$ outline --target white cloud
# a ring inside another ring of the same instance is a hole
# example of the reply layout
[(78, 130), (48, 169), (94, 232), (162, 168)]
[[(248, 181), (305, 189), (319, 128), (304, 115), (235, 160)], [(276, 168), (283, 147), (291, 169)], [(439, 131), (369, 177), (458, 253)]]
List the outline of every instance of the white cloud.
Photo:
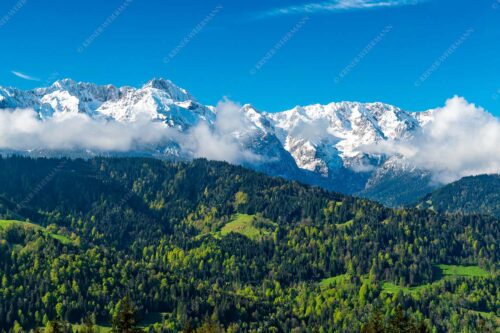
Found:
[(184, 133), (158, 122), (152, 122), (147, 119), (140, 119), (134, 122), (127, 123), (112, 121), (96, 120), (82, 113), (58, 115), (42, 121), (36, 111), (30, 109), (0, 110), (0, 149), (21, 151), (44, 150), (59, 150), (63, 151), (83, 149), (97, 152), (126, 152), (176, 142), (188, 157), (199, 157), (236, 163), (257, 159), (257, 156), (243, 148), (240, 141), (235, 137), (235, 131), (243, 129), (244, 124), (243, 117), (237, 104), (227, 100), (218, 104), (218, 117), (213, 127), (204, 122), (200, 123)]
[(315, 120), (308, 121), (300, 120), (296, 122), (296, 123), (290, 131), (290, 136), (299, 138), (303, 140), (312, 142), (317, 144), (320, 142), (328, 142), (333, 145), (337, 143), (340, 139), (333, 134), (329, 132), (329, 125), (326, 121), (319, 119)]
[(448, 183), (469, 175), (500, 173), (500, 120), (487, 112), (483, 109), (467, 102), (464, 98), (455, 97), (448, 100), (444, 107), (433, 110), (434, 119), (425, 125), (422, 130), (409, 140), (399, 142), (395, 141), (387, 141), (374, 146), (362, 148), (365, 152), (391, 155), (398, 154), (404, 157), (418, 168), (429, 170), (433, 173), (434, 180), (441, 183)]
[(173, 131), (162, 124), (143, 121), (127, 124), (110, 121), (101, 121), (95, 120), (84, 114), (70, 114), (49, 119), (44, 121), (40, 120), (37, 113), (31, 109), (19, 109), (15, 110), (0, 110), (0, 149), (25, 150), (43, 149), (56, 150), (89, 149), (103, 151), (123, 152), (146, 145), (157, 143), (174, 137)]
[(216, 130), (219, 134), (226, 135), (236, 132), (240, 131), (245, 128), (247, 124), (243, 115), (241, 112), (242, 106), (239, 104), (232, 101), (225, 97), (224, 100), (219, 102), (216, 108), (217, 116), (215, 124)]
[(266, 16), (290, 15), (295, 14), (307, 14), (322, 13), (355, 10), (364, 10), (380, 8), (398, 7), (401, 6), (414, 5), (428, 0), (328, 0), (330, 1), (312, 2), (304, 4), (278, 8), (268, 11)]
[(11, 71), (12, 74), (20, 78), (31, 81), (42, 81), (39, 78), (33, 77), (26, 74), (22, 73), (18, 71)]
[[(183, 133), (164, 124), (144, 119), (131, 123), (124, 123), (112, 121), (96, 120), (84, 114), (67, 114), (41, 121), (36, 112), (30, 109), (0, 110), (0, 149), (16, 150), (23, 151), (41, 149), (46, 150), (64, 150), (87, 149), (97, 152), (126, 152), (176, 142), (188, 157), (202, 157), (236, 163), (259, 161), (260, 157), (248, 149), (249, 143), (257, 129), (244, 113), (240, 105), (226, 99), (217, 105), (217, 118), (213, 126), (203, 122)], [(372, 154), (401, 155), (411, 164), (420, 169), (429, 170), (433, 173), (435, 182), (447, 183), (465, 176), (487, 173), (500, 173), (500, 120), (478, 107), (459, 97), (454, 97), (446, 102), (444, 107), (433, 110), (433, 120), (428, 123), (410, 139), (403, 141), (386, 141), (376, 145), (361, 147), (361, 151)], [(296, 135), (306, 140), (328, 140), (329, 144), (337, 141), (321, 122), (299, 123), (293, 130)]]
[(244, 161), (257, 161), (259, 157), (241, 145), (243, 140), (238, 140), (239, 134), (248, 130), (248, 124), (241, 111), (242, 106), (225, 98), (224, 101), (219, 102), (216, 109), (217, 113), (217, 117), (212, 129), (205, 123), (201, 123), (197, 126), (191, 129), (180, 142), (182, 148), (194, 157), (204, 157), (209, 159), (226, 161), (232, 163), (240, 163)]

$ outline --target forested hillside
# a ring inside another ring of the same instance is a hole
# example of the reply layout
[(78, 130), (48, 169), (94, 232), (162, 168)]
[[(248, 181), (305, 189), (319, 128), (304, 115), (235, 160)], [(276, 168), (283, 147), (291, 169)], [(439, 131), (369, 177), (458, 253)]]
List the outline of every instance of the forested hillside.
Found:
[(482, 175), (478, 176), (466, 177), (458, 181), (445, 186), (426, 196), (418, 205), (421, 208), (428, 208), (433, 209), (439, 212), (443, 212), (469, 214), (482, 214), (494, 216), (500, 219), (500, 175)]
[(187, 163), (173, 163), (147, 159), (117, 159), (67, 160), (12, 157), (0, 159), (0, 330), (19, 332), (46, 327), (45, 332), (70, 330), (88, 332), (97, 327), (113, 327), (115, 332), (126, 332), (120, 319), (135, 311), (140, 329), (153, 332), (432, 332), (494, 332), (499, 326), (499, 283), (498, 269), (500, 229), (498, 220), (488, 216), (441, 215), (430, 211), (414, 209), (391, 210), (369, 201), (341, 195), (260, 174), (224, 163), (199, 160)]

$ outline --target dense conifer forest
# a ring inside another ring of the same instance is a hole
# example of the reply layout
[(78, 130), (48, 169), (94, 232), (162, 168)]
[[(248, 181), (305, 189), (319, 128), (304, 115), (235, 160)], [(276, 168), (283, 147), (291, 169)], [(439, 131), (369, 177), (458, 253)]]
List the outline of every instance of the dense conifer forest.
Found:
[(137, 158), (80, 160), (9, 157), (0, 160), (0, 332), (142, 332), (496, 332), (500, 326), (499, 277), (498, 273), (500, 228), (497, 218), (481, 215), (443, 214), (421, 209), (389, 209), (370, 201), (342, 195), (264, 175), (225, 163), (202, 160), (180, 163)]
[(439, 212), (443, 212), (469, 214), (482, 214), (494, 216), (500, 219), (500, 175), (481, 175), (477, 176), (465, 177), (457, 181), (447, 185), (426, 196), (419, 204), (419, 207), (424, 208), (432, 209)]

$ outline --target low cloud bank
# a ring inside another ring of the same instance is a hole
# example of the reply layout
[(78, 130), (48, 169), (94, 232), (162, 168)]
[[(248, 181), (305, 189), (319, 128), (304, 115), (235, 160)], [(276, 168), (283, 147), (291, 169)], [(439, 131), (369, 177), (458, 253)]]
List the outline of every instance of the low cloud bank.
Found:
[[(69, 114), (61, 115), (42, 121), (33, 109), (0, 110), (0, 149), (24, 151), (41, 150), (90, 150), (96, 152), (125, 152), (175, 143), (179, 145), (182, 153), (188, 157), (202, 157), (214, 160), (221, 160), (236, 164), (259, 161), (261, 157), (252, 152), (245, 143), (245, 139), (251, 139), (255, 128), (242, 113), (241, 105), (237, 104), (226, 99), (218, 104), (216, 121), (212, 124), (201, 122), (185, 132), (181, 132), (162, 123), (143, 119), (129, 123), (93, 119), (85, 114)], [(479, 107), (469, 103), (460, 96), (448, 100), (444, 107), (433, 110), (433, 120), (428, 122), (410, 139), (403, 141), (385, 141), (376, 145), (364, 146), (360, 150), (365, 153), (391, 156), (400, 155), (417, 168), (431, 171), (436, 182), (449, 183), (465, 176), (481, 174), (500, 173), (500, 120)], [(292, 130), (303, 139), (323, 140), (332, 138), (324, 124), (317, 122), (301, 124)]]
[(367, 153), (391, 155), (398, 154), (404, 157), (418, 168), (432, 171), (435, 182), (448, 183), (469, 175), (500, 173), (500, 120), (476, 105), (467, 102), (464, 98), (457, 96), (448, 100), (444, 107), (433, 110), (434, 120), (428, 123), (411, 139), (404, 141), (386, 141), (376, 145), (363, 147), (363, 151)]
[(58, 150), (86, 149), (102, 151), (125, 152), (145, 145), (157, 143), (167, 139), (175, 137), (174, 131), (162, 124), (148, 121), (144, 119), (134, 123), (122, 123), (111, 121), (103, 121), (95, 120), (84, 114), (67, 114), (41, 121), (35, 111), (31, 109), (18, 109), (14, 110), (0, 110), (0, 149), (33, 150), (39, 149)]
[(251, 129), (250, 123), (249, 125), (241, 112), (242, 106), (227, 99), (223, 101), (219, 102), (216, 109), (217, 115), (213, 128), (203, 122), (189, 130), (182, 138), (179, 142), (183, 151), (187, 151), (190, 156), (198, 157), (202, 157), (213, 160), (220, 160), (232, 163), (249, 162), (258, 160), (259, 156), (244, 148), (237, 139), (238, 134), (246, 130)]
[(140, 119), (134, 122), (126, 123), (112, 121), (96, 120), (84, 114), (70, 114), (60, 115), (43, 121), (39, 119), (37, 112), (31, 109), (0, 110), (0, 149), (22, 151), (45, 150), (74, 150), (78, 149), (91, 150), (97, 152), (125, 152), (174, 142), (178, 144), (185, 153), (194, 158), (202, 157), (215, 160), (221, 160), (233, 163), (238, 163), (256, 159), (256, 156), (243, 148), (234, 136), (234, 131), (242, 126), (243, 122), (238, 105), (226, 99), (217, 106), (218, 119), (213, 126), (203, 122), (184, 133), (158, 122), (152, 122), (148, 119)]

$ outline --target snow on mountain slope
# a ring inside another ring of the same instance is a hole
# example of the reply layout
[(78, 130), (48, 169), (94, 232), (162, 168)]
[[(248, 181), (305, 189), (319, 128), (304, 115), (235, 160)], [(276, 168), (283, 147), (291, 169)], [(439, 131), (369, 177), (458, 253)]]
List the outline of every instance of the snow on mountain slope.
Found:
[(50, 116), (52, 113), (52, 108), (48, 105), (43, 103), (34, 91), (24, 91), (14, 88), (6, 88), (0, 87), (0, 109), (21, 109), (32, 108), (40, 114), (40, 116)]
[(215, 118), (214, 109), (200, 104), (189, 94), (183, 89), (176, 86), (170, 81), (159, 79), (154, 79), (146, 84), (140, 89), (136, 89), (127, 87), (119, 89), (119, 98), (113, 98), (106, 101), (96, 109), (96, 113), (115, 120), (128, 122), (135, 121), (142, 116), (152, 120), (165, 122), (171, 127), (178, 127), (183, 130), (196, 124), (201, 120), (213, 122)]
[[(270, 174), (294, 179), (298, 178), (301, 173), (294, 160), (283, 146), (277, 135), (274, 127), (266, 115), (258, 111), (252, 105), (246, 105), (242, 107), (241, 111), (248, 126), (244, 132), (246, 132), (245, 149), (252, 151), (255, 155), (264, 157), (253, 163), (253, 167), (260, 171)], [(236, 138), (241, 139), (241, 132)]]
[(170, 81), (161, 79), (154, 79), (140, 88), (124, 87), (118, 88), (112, 85), (99, 86), (92, 83), (75, 82), (69, 79), (63, 79), (46, 88), (40, 88), (30, 91), (23, 91), (12, 88), (0, 88), (0, 108), (4, 109), (27, 108), (32, 108), (39, 113), (41, 120), (70, 113), (84, 113), (94, 118), (100, 118), (111, 119), (122, 122), (131, 122), (143, 117), (157, 121), (162, 121), (173, 127), (185, 128), (195, 125), (201, 120), (213, 122), (215, 118), (214, 109), (200, 104), (185, 90), (175, 85)]
[(111, 85), (104, 86), (100, 86), (90, 83), (78, 83), (69, 79), (65, 79), (56, 82), (51, 86), (47, 88), (34, 89), (34, 94), (39, 97), (42, 104), (50, 105), (52, 109), (53, 115), (57, 115), (69, 113), (86, 113), (90, 115), (95, 114), (96, 110), (106, 101), (119, 98), (119, 90), (115, 87)]
[(326, 175), (338, 168), (345, 167), (360, 171), (369, 171), (378, 164), (379, 158), (374, 156), (367, 156), (358, 149), (364, 145), (371, 145), (384, 140), (390, 139), (397, 140), (410, 136), (412, 131), (419, 127), (417, 119), (410, 114), (392, 106), (380, 103), (371, 103), (365, 104), (353, 102), (342, 102), (325, 105), (314, 105), (303, 107), (297, 107), (291, 110), (279, 113), (266, 114), (280, 131), (279, 137), (285, 147), (295, 159), (299, 167)]
[[(161, 122), (187, 135), (191, 135), (198, 124), (204, 124), (224, 141), (228, 137), (239, 145), (239, 149), (249, 151), (252, 158), (241, 162), (246, 166), (268, 173), (320, 185), (329, 189), (352, 193), (373, 188), (392, 175), (408, 172), (414, 174), (414, 170), (396, 158), (390, 158), (363, 153), (363, 147), (376, 144), (385, 140), (402, 140), (410, 137), (420, 128), (434, 119), (432, 111), (421, 113), (409, 113), (393, 106), (381, 103), (367, 103), (345, 102), (297, 107), (291, 110), (275, 113), (260, 112), (250, 105), (242, 106), (236, 118), (217, 111), (215, 107), (203, 105), (185, 90), (165, 79), (153, 79), (140, 88), (106, 85), (102, 86), (65, 79), (56, 82), (49, 87), (25, 91), (12, 88), (0, 88), (0, 109), (34, 109), (42, 120), (74, 114), (85, 114), (94, 119), (109, 120), (121, 123), (132, 123), (145, 119), (155, 122)], [(169, 141), (168, 145), (147, 148), (148, 153), (154, 152), (154, 156), (176, 157), (185, 156), (180, 150), (182, 146)]]
[(435, 116), (435, 110), (430, 110), (426, 111), (420, 112), (415, 112), (411, 114), (418, 122), (421, 127), (423, 127), (427, 125), (428, 123), (433, 121)]

